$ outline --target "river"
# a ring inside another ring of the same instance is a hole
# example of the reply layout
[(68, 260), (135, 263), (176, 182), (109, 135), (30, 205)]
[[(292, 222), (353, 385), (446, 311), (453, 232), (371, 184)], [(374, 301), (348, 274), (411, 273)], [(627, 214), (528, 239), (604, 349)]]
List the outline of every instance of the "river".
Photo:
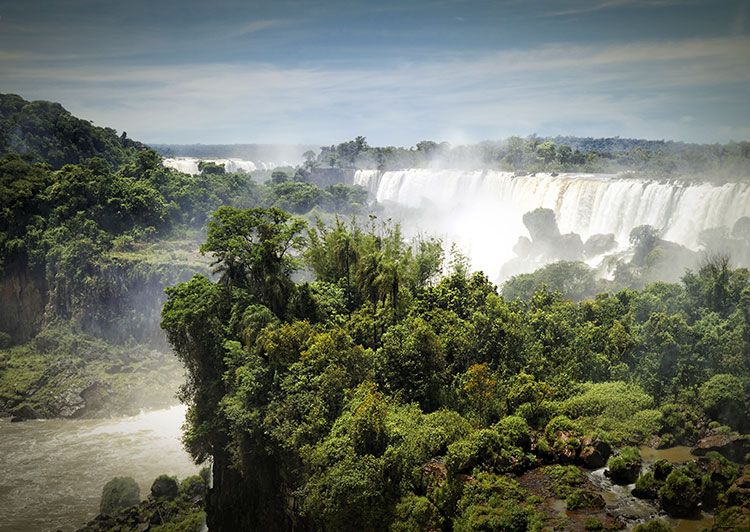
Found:
[(39, 420), (12, 423), (6, 418), (0, 420), (0, 529), (4, 532), (19, 532), (74, 531), (97, 515), (103, 485), (116, 476), (131, 476), (139, 483), (142, 500), (150, 491), (150, 485), (157, 476), (164, 473), (182, 478), (198, 473), (198, 468), (183, 449), (180, 440), (185, 414), (185, 406), (174, 407), (140, 414), (136, 416), (105, 419), (61, 419)]
[[(691, 519), (670, 517), (664, 512), (652, 501), (637, 498), (632, 496), (631, 492), (635, 485), (615, 485), (604, 475), (605, 467), (588, 473), (589, 479), (602, 490), (602, 494), (608, 509), (619, 515), (629, 516), (630, 521), (624, 531), (631, 531), (635, 525), (656, 518), (662, 520), (676, 532), (698, 532), (705, 527), (710, 528), (713, 522), (713, 514), (703, 512)], [(691, 447), (679, 446), (667, 449), (653, 449), (646, 446), (640, 446), (640, 452), (643, 460), (641, 474), (648, 472), (654, 462), (660, 459), (665, 459), (674, 464), (682, 464), (697, 458), (690, 453)]]

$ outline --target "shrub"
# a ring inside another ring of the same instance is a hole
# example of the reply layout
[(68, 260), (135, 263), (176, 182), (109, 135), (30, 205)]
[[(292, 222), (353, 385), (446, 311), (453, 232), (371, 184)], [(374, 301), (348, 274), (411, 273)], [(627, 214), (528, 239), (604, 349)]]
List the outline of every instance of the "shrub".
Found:
[(179, 494), (188, 498), (192, 498), (198, 496), (204, 496), (206, 492), (207, 488), (204, 478), (198, 475), (194, 475), (184, 479), (179, 486)]
[(558, 431), (567, 432), (579, 432), (579, 428), (578, 425), (565, 415), (560, 415), (555, 417), (549, 422), (545, 428), (545, 435), (548, 441), (553, 442), (556, 438), (556, 434)]
[(633, 530), (633, 532), (673, 532), (673, 529), (668, 526), (661, 521), (655, 519), (643, 524), (637, 525)]
[(507, 416), (495, 424), (493, 428), (512, 445), (527, 449), (530, 442), (530, 429), (525, 419), (519, 416)]
[(470, 532), (481, 531), (504, 532), (524, 532), (528, 530), (529, 519), (526, 511), (513, 501), (509, 501), (498, 507), (491, 507), (483, 505), (471, 505), (456, 519), (454, 528), (455, 532)]
[(443, 519), (437, 507), (428, 499), (422, 496), (411, 495), (402, 498), (400, 503), (396, 505), (395, 512), (395, 518), (392, 523), (390, 528), (391, 532), (410, 532), (416, 530), (442, 530), (443, 526)]
[(163, 474), (155, 479), (151, 487), (151, 495), (155, 498), (165, 497), (171, 499), (175, 498), (179, 492), (178, 482), (175, 477), (171, 477), (165, 474)]
[(542, 472), (550, 477), (554, 484), (554, 492), (556, 497), (563, 498), (570, 494), (573, 486), (583, 483), (584, 478), (579, 468), (573, 465), (562, 466), (561, 465), (548, 466), (543, 468)]
[(563, 412), (573, 418), (584, 417), (603, 416), (620, 420), (628, 419), (636, 413), (651, 407), (654, 400), (647, 394), (639, 386), (622, 382), (605, 382), (603, 383), (585, 383), (582, 388), (583, 392), (565, 401), (563, 405)]
[(603, 529), (603, 525), (601, 521), (593, 517), (587, 517), (584, 522), (584, 529), (587, 531), (597, 531)]
[(445, 464), (450, 475), (461, 472), (469, 472), (475, 467), (480, 466), (485, 469), (493, 470), (497, 462), (497, 456), (503, 445), (500, 435), (494, 430), (485, 429), (473, 432), (467, 437), (448, 446)]
[(167, 523), (163, 525), (150, 528), (150, 532), (198, 532), (203, 529), (206, 516), (204, 511), (197, 511), (189, 514), (178, 521)]
[(140, 488), (134, 479), (130, 477), (116, 477), (106, 483), (102, 491), (102, 495), (100, 503), (100, 513), (107, 515), (114, 515), (123, 509), (137, 504), (140, 500)]

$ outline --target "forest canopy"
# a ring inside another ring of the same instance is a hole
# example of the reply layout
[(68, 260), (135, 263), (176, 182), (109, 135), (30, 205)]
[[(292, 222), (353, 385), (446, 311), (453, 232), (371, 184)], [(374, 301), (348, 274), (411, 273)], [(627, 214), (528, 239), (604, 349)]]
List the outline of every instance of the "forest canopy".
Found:
[[(500, 530), (540, 530), (550, 517), (511, 477), (545, 463), (577, 463), (585, 441), (619, 445), (656, 440), (666, 445), (689, 443), (706, 434), (711, 419), (726, 432), (747, 431), (750, 339), (750, 274), (744, 269), (730, 271), (725, 263), (685, 276), (681, 284), (653, 283), (641, 291), (624, 290), (576, 303), (542, 287), (528, 301), (504, 299), (486, 277), (455, 264), (446, 277), (441, 274), (445, 255), (439, 241), (406, 241), (396, 225), (371, 218), (370, 223), (297, 224), (279, 211), (222, 209), (213, 215), (204, 252), (211, 252), (223, 275), (216, 283), (201, 276), (169, 289), (161, 323), (190, 376), (182, 395), (190, 407), (185, 444), (197, 460), (213, 459), (216, 489), (208, 507), (208, 527), (224, 529), (292, 528), (292, 523), (328, 530), (401, 530), (405, 522), (438, 530), (480, 530), (489, 517), (516, 523)], [(310, 282), (292, 283), (293, 270), (305, 266), (315, 275)], [(268, 241), (255, 240), (261, 229), (272, 235)], [(285, 254), (294, 241), (295, 256)]]

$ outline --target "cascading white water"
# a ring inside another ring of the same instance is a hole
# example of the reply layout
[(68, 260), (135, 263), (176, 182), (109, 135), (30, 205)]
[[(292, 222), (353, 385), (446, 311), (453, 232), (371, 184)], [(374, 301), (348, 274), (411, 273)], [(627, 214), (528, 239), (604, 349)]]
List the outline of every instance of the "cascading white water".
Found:
[(199, 161), (209, 162), (221, 165), (224, 165), (226, 171), (232, 173), (247, 173), (258, 170), (268, 170), (280, 167), (294, 166), (294, 164), (286, 162), (267, 162), (253, 161), (238, 159), (203, 159), (182, 157), (176, 158), (163, 158), (163, 164), (165, 167), (172, 168), (184, 173), (194, 175), (201, 174), (198, 165)]
[(633, 179), (621, 179), (608, 175), (578, 174), (515, 176), (511, 173), (491, 170), (455, 170), (409, 169), (382, 173), (374, 170), (360, 170), (355, 174), (354, 183), (366, 187), (379, 202), (420, 209), (416, 219), (419, 229), (431, 233), (437, 233), (461, 245), (471, 258), (473, 267), (495, 276), (503, 263), (514, 257), (512, 248), (520, 236), (529, 236), (522, 222), (523, 214), (538, 207), (554, 209), (560, 231), (578, 233), (585, 242), (590, 235), (612, 233), (621, 247), (626, 247), (631, 229), (643, 224), (652, 225), (660, 231), (662, 238), (676, 242), (692, 249), (697, 249), (699, 232), (708, 228), (733, 225), (741, 216), (750, 216), (750, 184), (727, 184), (722, 186), (663, 183)]

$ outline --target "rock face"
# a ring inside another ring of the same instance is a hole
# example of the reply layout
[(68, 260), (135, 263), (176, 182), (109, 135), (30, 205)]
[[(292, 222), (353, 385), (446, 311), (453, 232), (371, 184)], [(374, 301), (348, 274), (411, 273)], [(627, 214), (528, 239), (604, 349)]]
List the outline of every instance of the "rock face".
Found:
[(750, 450), (750, 442), (746, 436), (732, 436), (721, 434), (713, 434), (698, 441), (697, 445), (690, 452), (696, 456), (703, 456), (712, 451), (718, 452), (730, 460), (737, 462), (743, 461), (745, 456)]
[(47, 301), (47, 287), (43, 272), (35, 273), (24, 268), (10, 266), (0, 278), (0, 332), (7, 334), (13, 343), (28, 341), (41, 330), (44, 319), (44, 312)]
[(557, 252), (561, 260), (576, 261), (582, 259), (584, 252), (584, 246), (580, 235), (573, 233), (566, 233), (559, 238), (557, 245), (558, 249)]
[(614, 234), (610, 233), (608, 234), (596, 234), (589, 237), (583, 247), (583, 253), (586, 258), (591, 258), (603, 254), (617, 247), (617, 243)]
[(31, 407), (27, 405), (23, 405), (12, 412), (11, 422), (18, 422), (27, 420), (36, 419), (39, 417), (36, 411)]

